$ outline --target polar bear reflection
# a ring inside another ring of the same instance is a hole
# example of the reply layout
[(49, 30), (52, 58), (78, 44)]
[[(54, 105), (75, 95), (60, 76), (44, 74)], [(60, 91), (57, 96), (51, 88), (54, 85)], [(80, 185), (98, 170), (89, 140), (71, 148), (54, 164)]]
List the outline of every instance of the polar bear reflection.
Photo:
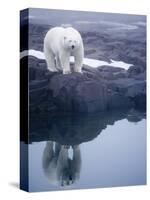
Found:
[[(79, 179), (81, 164), (81, 155), (79, 145), (69, 146), (65, 145), (61, 145), (58, 143), (50, 141), (47, 141), (46, 146), (43, 153), (43, 166), (44, 172), (48, 179), (49, 179), (50, 183), (55, 185), (62, 186), (70, 185), (74, 183)], [(68, 152), (71, 147), (72, 147), (73, 153), (72, 159), (70, 158)]]

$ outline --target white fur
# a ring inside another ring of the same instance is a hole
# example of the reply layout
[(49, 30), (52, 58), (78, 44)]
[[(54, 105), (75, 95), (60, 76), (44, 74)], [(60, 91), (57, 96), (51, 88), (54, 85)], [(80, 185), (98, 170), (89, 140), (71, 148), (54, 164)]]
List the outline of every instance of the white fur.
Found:
[(57, 27), (50, 29), (47, 33), (44, 39), (44, 52), (47, 63), (48, 69), (53, 72), (61, 70), (62, 70), (64, 75), (65, 74), (71, 73), (70, 64), (70, 56), (74, 56), (75, 62), (74, 67), (74, 71), (77, 72), (82, 72), (82, 67), (84, 55), (84, 51), (83, 42), (80, 34), (78, 31), (71, 27), (67, 28), (60, 27)]
[(80, 149), (79, 145), (76, 145), (72, 146), (73, 152), (73, 157), (72, 159), (69, 159), (68, 151), (69, 151), (70, 146), (65, 146), (51, 141), (47, 141), (43, 154), (43, 169), (46, 176), (49, 180), (51, 184), (56, 185), (63, 186), (70, 185), (74, 183), (78, 180), (80, 175), (81, 161), (81, 156)]

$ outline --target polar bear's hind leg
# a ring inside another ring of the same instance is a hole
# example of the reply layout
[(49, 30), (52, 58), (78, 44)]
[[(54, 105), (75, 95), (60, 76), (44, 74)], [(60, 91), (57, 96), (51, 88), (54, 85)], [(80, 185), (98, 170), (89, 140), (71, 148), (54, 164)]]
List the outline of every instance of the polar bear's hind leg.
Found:
[(61, 63), (59, 58), (60, 57), (56, 56), (56, 68), (60, 71), (62, 71)]
[(49, 70), (49, 71), (56, 72), (58, 71), (55, 66), (55, 57), (51, 51), (45, 48), (44, 47), (44, 52), (47, 64), (47, 66)]

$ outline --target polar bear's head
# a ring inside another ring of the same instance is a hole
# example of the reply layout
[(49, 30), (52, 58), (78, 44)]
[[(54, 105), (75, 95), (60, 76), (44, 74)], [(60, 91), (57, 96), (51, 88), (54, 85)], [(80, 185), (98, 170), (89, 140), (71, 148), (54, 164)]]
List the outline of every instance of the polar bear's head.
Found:
[(71, 28), (67, 28), (65, 31), (63, 39), (63, 44), (65, 49), (67, 49), (71, 51), (73, 51), (79, 48), (81, 39), (80, 40), (80, 36), (79, 34), (75, 29)]
[(80, 45), (80, 43), (78, 39), (76, 38), (75, 38), (64, 36), (64, 45), (65, 49), (67, 49), (73, 51), (77, 49)]

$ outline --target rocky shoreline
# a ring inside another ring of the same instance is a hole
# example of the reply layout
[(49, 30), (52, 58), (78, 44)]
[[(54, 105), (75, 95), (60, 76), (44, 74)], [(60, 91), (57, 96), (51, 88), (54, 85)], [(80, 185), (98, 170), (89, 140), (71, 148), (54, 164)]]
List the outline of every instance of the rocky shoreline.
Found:
[(146, 109), (146, 76), (145, 71), (141, 72), (132, 66), (127, 70), (117, 67), (104, 66), (96, 68), (92, 68), (88, 66), (83, 66), (83, 74), (76, 73), (74, 72), (68, 75), (64, 75), (60, 72), (54, 73), (48, 71), (44, 60), (40, 60), (32, 56), (27, 56), (21, 59), (21, 67), (25, 67), (28, 59), (29, 75), (29, 106), (31, 112), (44, 112), (42, 111), (54, 112), (61, 111), (79, 113), (92, 113), (106, 111), (114, 109), (134, 108), (139, 109)]

